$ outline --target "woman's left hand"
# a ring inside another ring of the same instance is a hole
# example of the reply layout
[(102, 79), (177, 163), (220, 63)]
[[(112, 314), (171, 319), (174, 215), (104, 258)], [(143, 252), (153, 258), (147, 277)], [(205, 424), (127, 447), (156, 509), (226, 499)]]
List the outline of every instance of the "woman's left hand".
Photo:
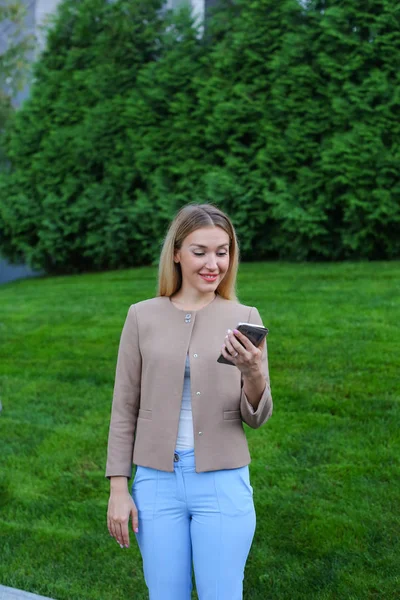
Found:
[(258, 348), (244, 335), (236, 329), (232, 330), (228, 330), (226, 335), (224, 344), (221, 351), (223, 356), (237, 367), (245, 377), (252, 377), (262, 373), (262, 350), (265, 343), (265, 339)]

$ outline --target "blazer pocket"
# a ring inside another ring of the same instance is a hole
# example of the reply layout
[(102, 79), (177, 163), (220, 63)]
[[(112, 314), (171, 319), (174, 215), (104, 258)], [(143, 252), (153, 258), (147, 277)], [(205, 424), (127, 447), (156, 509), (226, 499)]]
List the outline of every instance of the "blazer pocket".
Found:
[(240, 410), (234, 410), (230, 411), (224, 411), (224, 420), (233, 420), (240, 419), (241, 421), (241, 415)]
[(139, 409), (138, 418), (146, 419), (151, 420), (152, 418), (152, 411), (150, 410)]

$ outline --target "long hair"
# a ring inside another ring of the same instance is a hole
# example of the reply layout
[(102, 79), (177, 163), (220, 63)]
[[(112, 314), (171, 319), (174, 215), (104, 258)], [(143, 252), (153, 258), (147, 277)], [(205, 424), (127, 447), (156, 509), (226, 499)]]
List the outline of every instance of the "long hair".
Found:
[(224, 277), (216, 291), (221, 297), (231, 300), (237, 300), (236, 293), (236, 281), (239, 259), (239, 249), (236, 234), (232, 223), (228, 216), (216, 207), (210, 204), (189, 204), (181, 208), (171, 223), (164, 241), (160, 257), (158, 281), (158, 296), (171, 296), (181, 288), (182, 282), (181, 264), (174, 262), (174, 253), (181, 248), (184, 239), (191, 233), (200, 228), (214, 226), (220, 227), (228, 234), (230, 242), (229, 251), (229, 267)]

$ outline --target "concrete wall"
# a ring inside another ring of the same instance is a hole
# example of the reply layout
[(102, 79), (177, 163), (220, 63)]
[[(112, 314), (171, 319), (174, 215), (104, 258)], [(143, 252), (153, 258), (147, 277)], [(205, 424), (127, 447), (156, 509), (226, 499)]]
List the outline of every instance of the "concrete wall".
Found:
[(60, 0), (36, 0), (35, 5), (35, 28), (38, 47), (39, 51), (43, 49), (45, 45), (45, 27), (48, 21), (48, 17), (56, 11), (57, 6), (60, 2)]

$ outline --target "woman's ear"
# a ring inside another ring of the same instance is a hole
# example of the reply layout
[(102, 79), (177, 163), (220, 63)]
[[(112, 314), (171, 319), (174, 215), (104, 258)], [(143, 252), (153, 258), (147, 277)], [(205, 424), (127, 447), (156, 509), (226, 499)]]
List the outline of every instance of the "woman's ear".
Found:
[(179, 251), (177, 249), (174, 253), (174, 261), (175, 263), (179, 263), (180, 261)]

